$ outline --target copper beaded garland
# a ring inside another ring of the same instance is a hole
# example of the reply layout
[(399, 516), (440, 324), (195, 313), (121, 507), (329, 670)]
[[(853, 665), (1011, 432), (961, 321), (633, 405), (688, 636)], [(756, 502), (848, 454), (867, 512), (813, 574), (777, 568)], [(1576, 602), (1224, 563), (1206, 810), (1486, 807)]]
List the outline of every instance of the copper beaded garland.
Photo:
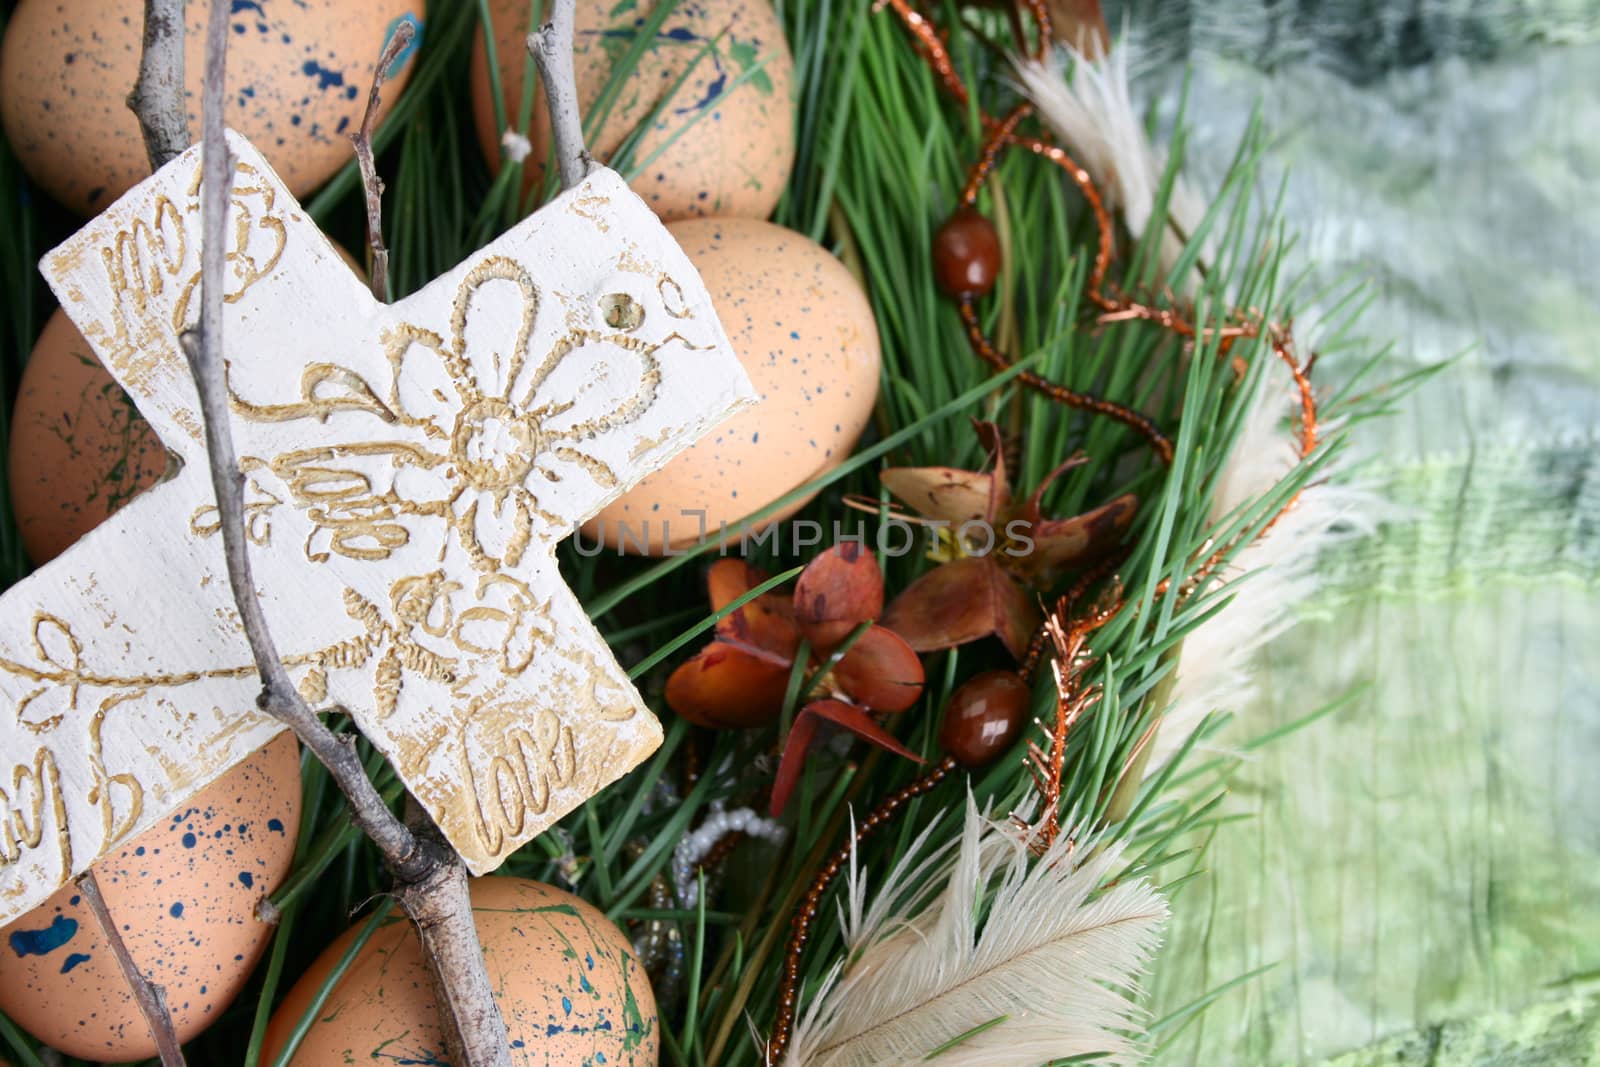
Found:
[(994, 670), (977, 675), (957, 689), (947, 705), (939, 736), (940, 746), (963, 767), (973, 769), (986, 765), (1006, 750), (1016, 737), (1031, 703), (1031, 690), (1014, 671)]
[(944, 292), (954, 297), (974, 297), (987, 295), (993, 288), (1001, 266), (1001, 248), (996, 228), (982, 213), (970, 206), (962, 206), (938, 230), (933, 241), (933, 257), (936, 281)]
[(778, 1010), (766, 1051), (765, 1063), (781, 1063), (791, 1035), (797, 1007), (800, 982), (800, 960), (821, 900), (834, 878), (854, 858), (856, 847), (879, 828), (889, 822), (905, 804), (935, 789), (957, 765), (951, 756), (946, 756), (926, 773), (887, 797), (856, 827), (852, 840), (836, 851), (818, 872), (792, 919), (789, 939), (785, 951), (783, 975), (778, 994)]

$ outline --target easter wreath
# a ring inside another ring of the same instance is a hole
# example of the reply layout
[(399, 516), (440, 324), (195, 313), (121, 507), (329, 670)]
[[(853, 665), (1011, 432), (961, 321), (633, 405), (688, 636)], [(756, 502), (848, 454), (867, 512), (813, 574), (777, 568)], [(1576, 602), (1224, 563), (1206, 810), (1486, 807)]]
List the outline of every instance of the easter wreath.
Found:
[[(1204, 201), (1183, 182), (1183, 118), (1154, 138), (1131, 109), (1125, 53), (1088, 3), (922, 11), (912, 3), (621, 2), (565, 8), (587, 148), (630, 182), (689, 256), (761, 400), (615, 501), (557, 554), (568, 583), (665, 726), (658, 751), (472, 884), (469, 898), (509, 1062), (811, 1063), (1136, 1061), (1163, 1022), (1142, 1015), (1136, 981), (1157, 952), (1169, 894), (1192, 871), (1194, 842), (1213, 826), (1221, 772), (1191, 757), (1222, 728), (1232, 678), (1307, 592), (1319, 549), (1358, 525), (1360, 503), (1340, 483), (1345, 445), (1380, 400), (1312, 381), (1319, 359), (1348, 384), (1381, 367), (1380, 357), (1342, 349), (1354, 306), (1328, 294), (1315, 348), (1293, 325), (1305, 302), (1285, 275), (1273, 206), (1256, 197), (1259, 134), (1251, 130), (1219, 191)], [(154, 1032), (169, 1026), (195, 1063), (502, 1062), (455, 1046), (434, 1014), (437, 973), (388, 899), (406, 872), (370, 838), (323, 765), (279, 739), (180, 811), (96, 862), (91, 889), (69, 885), (9, 926), (0, 963), (0, 1031), (22, 1063), (41, 1063), (40, 1043), (92, 1060), (182, 1055)], [(306, 4), (295, 14), (236, 0), (218, 19), (240, 65), (226, 104), (329, 233), (360, 245), (378, 298), (418, 291), (559, 192), (584, 161), (565, 138), (523, 39), (544, 17), (526, 2)], [(474, 588), (423, 574), (394, 596), (393, 611), (418, 641), (477, 624), (473, 647), (519, 670), (563, 635), (533, 630), (538, 598), (505, 577), (545, 515), (530, 484), (544, 449), (599, 486), (617, 485), (612, 469), (579, 446), (595, 428), (551, 430), (571, 402), (552, 393), (534, 418), (507, 391), (415, 390), (396, 356), (392, 393), (346, 375), (306, 385), (307, 406), (341, 382), (346, 404), (433, 435), (427, 463), (395, 451), (390, 467), (439, 470), (449, 502), (420, 504), (398, 492), (327, 497), (331, 460), (308, 450), (285, 479), (330, 532), (401, 529), (415, 515), (445, 520), (487, 576)], [(14, 223), (4, 251), (18, 351), (35, 345), (34, 258), (72, 219), (19, 190), (42, 190), (74, 212), (97, 210), (139, 179), (139, 129), (120, 109), (141, 51), (134, 20), (23, 0), (8, 15), (1, 180)], [(162, 476), (159, 441), (60, 311), (33, 348), (12, 421), (10, 499), (0, 560), (10, 581), (45, 562)], [(0, 660), (58, 704), (89, 675), (47, 625), (34, 662)], [(502, 349), (467, 350), (465, 310), (416, 352), (484, 381)], [(451, 672), (438, 656), (397, 637), (371, 645), (381, 682)], [(401, 776), (349, 722), (337, 718), (385, 811), (403, 806)], [(19, 805), (4, 822), (8, 863), (42, 824)], [(643, 305), (628, 297), (605, 306), (606, 330), (632, 330)], [(254, 524), (287, 503), (256, 484), (240, 513)], [(326, 162), (345, 132), (366, 133), (362, 166)], [(164, 1006), (130, 994), (128, 967), (164, 990)], [(1279, 584), (1268, 602), (1236, 598), (1245, 576)], [(69, 29), (85, 38), (64, 60), (38, 42)], [(296, 682), (308, 702), (327, 690), (315, 669)], [(363, 654), (354, 643), (328, 652), (329, 671)], [(574, 346), (622, 336), (573, 325)], [(503, 341), (520, 361), (528, 329)]]

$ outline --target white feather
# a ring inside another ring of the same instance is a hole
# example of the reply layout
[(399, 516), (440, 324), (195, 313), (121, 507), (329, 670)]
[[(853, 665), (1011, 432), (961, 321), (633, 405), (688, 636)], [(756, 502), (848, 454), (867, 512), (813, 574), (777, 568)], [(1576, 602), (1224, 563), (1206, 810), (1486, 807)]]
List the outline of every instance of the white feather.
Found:
[(906, 914), (917, 912), (937, 889), (937, 880), (934, 876), (940, 864), (946, 861), (955, 841), (947, 842), (932, 850), (926, 848), (928, 839), (936, 824), (931, 823), (920, 832), (884, 880), (884, 888), (878, 891), (869, 904), (867, 900), (868, 882), (855, 856), (854, 826), (852, 813), (851, 863), (847, 873), (847, 905), (841, 905), (841, 931), (848, 952), (853, 953), (863, 948), (866, 942), (891, 923), (894, 912)]
[[(861, 921), (851, 931), (854, 951), (835, 968), (797, 1022), (784, 1067), (892, 1067), (923, 1062), (930, 1053), (991, 1020), (1006, 1018), (937, 1055), (936, 1067), (1030, 1067), (1075, 1054), (1106, 1053), (1099, 1063), (1133, 1063), (1139, 1056), (1137, 981), (1158, 944), (1167, 909), (1161, 895), (1143, 879), (1103, 886), (1119, 866), (1120, 848), (1064, 835), (1038, 859), (1013, 827), (980, 814), (969, 797), (963, 830), (953, 857), (946, 846), (925, 859), (903, 859), (876, 893), (887, 900), (921, 897), (919, 882), (935, 885), (937, 892), (913, 918), (886, 908), (864, 908), (855, 892), (850, 906)], [(941, 869), (929, 871), (925, 863), (937, 856)], [(989, 908), (980, 929), (978, 917), (986, 900)]]
[[(1121, 211), (1129, 232), (1139, 240), (1150, 221), (1167, 160), (1151, 143), (1133, 105), (1128, 72), (1136, 47), (1126, 33), (1109, 53), (1092, 59), (1067, 46), (1058, 47), (1047, 62), (1019, 57), (1014, 64), (1019, 84), (1048, 126), (1088, 172), (1110, 207)], [(1171, 221), (1185, 234), (1192, 234), (1203, 218), (1204, 206), (1181, 178), (1173, 186), (1167, 206)], [(1164, 274), (1180, 254), (1184, 241), (1170, 230), (1163, 238), (1160, 263)]]
[[(1254, 693), (1251, 659), (1298, 620), (1300, 609), (1319, 589), (1318, 558), (1335, 543), (1370, 536), (1390, 509), (1377, 493), (1337, 481), (1337, 470), (1325, 468), (1318, 480), (1303, 490), (1293, 508), (1262, 536), (1240, 550), (1221, 577), (1231, 601), (1185, 637), (1172, 693), (1173, 703), (1160, 724), (1146, 774), (1158, 771), (1211, 712), (1245, 707)], [(1299, 410), (1299, 395), (1280, 366), (1275, 363), (1264, 376), (1242, 435), (1222, 470), (1211, 512), (1212, 522), (1218, 522), (1238, 507), (1271, 491), (1298, 463), (1297, 430), (1290, 420)], [(1337, 427), (1322, 427), (1324, 435)]]

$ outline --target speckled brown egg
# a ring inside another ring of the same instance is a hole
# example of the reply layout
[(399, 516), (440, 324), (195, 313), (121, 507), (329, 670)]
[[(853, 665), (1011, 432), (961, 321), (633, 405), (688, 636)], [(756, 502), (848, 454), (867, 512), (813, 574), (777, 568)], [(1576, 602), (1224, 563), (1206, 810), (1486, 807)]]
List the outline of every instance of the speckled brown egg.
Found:
[[(13, 14), (0, 47), (0, 122), (25, 169), (40, 186), (69, 208), (86, 215), (100, 211), (150, 172), (138, 124), (124, 102), (137, 77), (142, 27), (142, 4), (101, 0), (23, 0)], [(296, 197), (305, 195), (354, 157), (348, 135), (359, 125), (378, 55), (400, 19), (411, 19), (421, 28), (422, 0), (233, 0), (227, 64), (229, 93), (226, 121), (259, 147)], [(191, 134), (198, 135), (207, 3), (189, 3), (187, 9), (185, 72)], [(384, 95), (385, 108), (392, 105), (410, 71), (412, 45)]]
[[(279, 884), (291, 865), (301, 810), (298, 744), (285, 733), (245, 760), (123, 848), (94, 864), (97, 882), (135, 963), (151, 981), (164, 987), (176, 1031), (185, 1042), (217, 1020), (245, 984), (272, 931), (255, 917), (256, 904)], [(98, 924), (71, 882), (38, 907), (0, 931), (0, 1010), (43, 1042), (67, 1054), (101, 1062), (121, 1062), (155, 1055), (156, 1048)]]
[[(635, 551), (642, 540), (652, 555), (693, 542), (700, 536), (698, 511), (705, 511), (706, 536), (716, 536), (720, 523), (734, 539), (744, 517), (843, 462), (867, 423), (876, 401), (880, 366), (879, 340), (871, 307), (858, 282), (836, 258), (801, 234), (755, 219), (684, 220), (668, 227), (703, 277), (719, 319), (762, 401), (724, 422), (584, 525), (582, 534), (592, 544), (600, 540)], [(800, 509), (803, 499), (748, 527), (752, 533)]]
[[(769, 0), (681, 0), (662, 22), (588, 145), (593, 154), (627, 175), (640, 168), (630, 186), (665, 220), (711, 215), (767, 218), (778, 202), (794, 162), (793, 60)], [(582, 112), (588, 121), (616, 65), (648, 25), (656, 0), (577, 0), (575, 66)], [(524, 42), (530, 27), (530, 0), (489, 0), (507, 125), (518, 129), (527, 56)], [(487, 64), (487, 50), (480, 35), (473, 55), (474, 120), (490, 166), (500, 166), (504, 127), (497, 123)], [(525, 189), (542, 180), (550, 142), (550, 126), (541, 88), (533, 99), (527, 131), (532, 150), (525, 167)], [(615, 155), (629, 134), (645, 120), (650, 126), (626, 160)]]
[(36, 565), (50, 561), (133, 497), (159, 480), (166, 468), (168, 457), (152, 429), (95, 355), (90, 345), (60, 308), (49, 319), (25, 368), (13, 417), (8, 462), (12, 501), (25, 549)]
[[(659, 1035), (654, 998), (648, 979), (621, 931), (596, 909), (578, 897), (544, 884), (519, 878), (492, 876), (473, 880), (470, 889), (475, 921), (496, 999), (507, 1026), (513, 1064), (546, 1067), (648, 1067), (659, 1062)], [(391, 1062), (425, 1064), (446, 1063), (434, 997), (413, 926), (396, 912), (360, 949), (343, 977), (335, 984), (291, 1060), (292, 1067), (342, 1067), (354, 1063)], [(323, 952), (278, 1006), (267, 1031), (262, 1062), (273, 1062), (339, 959), (358, 936), (364, 922), (350, 929)]]
[[(8, 469), (12, 505), (27, 555), (38, 566), (51, 560), (143, 490), (159, 481), (167, 467), (168, 458), (156, 435), (65, 313), (58, 308), (46, 323), (25, 367), (12, 417)], [(361, 270), (345, 249), (335, 244), (334, 249), (358, 275)]]

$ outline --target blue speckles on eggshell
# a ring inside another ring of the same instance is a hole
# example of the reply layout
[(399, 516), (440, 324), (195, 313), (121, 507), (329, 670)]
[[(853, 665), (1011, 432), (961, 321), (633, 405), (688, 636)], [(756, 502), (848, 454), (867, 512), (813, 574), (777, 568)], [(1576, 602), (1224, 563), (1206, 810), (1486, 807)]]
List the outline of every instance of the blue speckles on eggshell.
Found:
[(8, 934), (8, 941), (14, 953), (19, 957), (30, 955), (47, 955), (69, 942), (77, 933), (79, 926), (78, 921), (58, 913), (47, 927), (36, 929), (15, 929)]
[(301, 69), (303, 74), (315, 78), (318, 83), (318, 88), (325, 90), (337, 87), (342, 88), (346, 84), (343, 72), (325, 67), (315, 60), (306, 60), (303, 64)]
[(68, 973), (81, 964), (90, 960), (91, 956), (85, 953), (71, 953), (66, 957), (61, 966), (60, 973), (64, 974)]
[(721, 72), (706, 86), (704, 95), (698, 100), (684, 107), (674, 109), (674, 114), (688, 114), (706, 109), (722, 95), (727, 82), (727, 72)]

